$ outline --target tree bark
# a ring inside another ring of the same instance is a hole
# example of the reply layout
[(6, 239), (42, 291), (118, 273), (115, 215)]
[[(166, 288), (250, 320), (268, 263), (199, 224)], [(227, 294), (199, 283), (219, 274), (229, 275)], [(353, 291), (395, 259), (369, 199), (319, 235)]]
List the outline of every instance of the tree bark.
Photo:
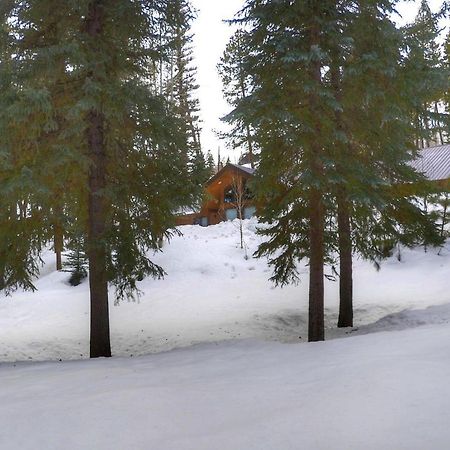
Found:
[(324, 326), (324, 218), (322, 198), (322, 194), (320, 190), (314, 188), (311, 191), (309, 203), (310, 217), (310, 275), (309, 298), (309, 315), (308, 338), (309, 342), (318, 341), (322, 341), (325, 339)]
[[(89, 174), (88, 215), (88, 248), (91, 315), (90, 344), (90, 358), (111, 357), (108, 302), (108, 291), (106, 267), (106, 247), (105, 242), (107, 222), (107, 206), (105, 196), (107, 160), (104, 137), (104, 115), (99, 111), (92, 108), (87, 117), (87, 130), (88, 152), (91, 163)], [(87, 21), (87, 32), (91, 38), (99, 39), (102, 32), (102, 0), (94, 0), (90, 3)], [(94, 79), (96, 74), (94, 69), (92, 75)]]
[[(324, 325), (324, 232), (325, 218), (323, 200), (323, 193), (320, 187), (312, 186), (309, 195), (310, 247), (310, 274), (309, 297), (309, 315), (308, 338), (309, 342), (318, 341), (323, 341), (325, 338)], [(322, 149), (319, 143), (315, 140), (310, 149), (311, 153), (310, 158), (310, 168), (319, 185), (323, 178), (323, 165), (321, 157)], [(311, 75), (317, 85), (317, 89), (321, 84), (321, 64), (318, 60), (311, 63)], [(320, 32), (318, 24), (316, 22), (311, 28), (311, 48), (320, 44)], [(320, 100), (315, 92), (312, 92), (310, 96), (310, 105), (316, 115), (320, 114)], [(320, 136), (322, 131), (319, 118), (317, 118), (315, 129), (316, 136)]]
[(337, 198), (338, 210), (338, 223), (339, 245), (340, 271), (339, 285), (340, 299), (339, 309), (338, 328), (353, 327), (353, 291), (352, 268), (352, 250), (351, 229), (349, 203), (344, 191), (343, 187), (338, 194)]
[[(352, 268), (352, 249), (350, 207), (350, 203), (347, 197), (347, 190), (343, 182), (336, 190), (338, 231), (339, 255), (340, 270), (339, 285), (340, 301), (339, 308), (338, 327), (349, 327), (353, 326), (353, 291)], [(341, 103), (342, 99), (341, 78), (341, 61), (338, 49), (335, 49), (331, 70), (331, 77), (333, 89), (337, 100)], [(351, 157), (352, 152), (348, 144), (338, 145), (337, 143), (336, 148), (340, 152), (339, 158), (342, 162)], [(345, 132), (345, 126), (341, 110), (335, 110), (336, 125), (340, 132)], [(345, 163), (341, 162), (336, 166), (339, 172), (345, 173)]]

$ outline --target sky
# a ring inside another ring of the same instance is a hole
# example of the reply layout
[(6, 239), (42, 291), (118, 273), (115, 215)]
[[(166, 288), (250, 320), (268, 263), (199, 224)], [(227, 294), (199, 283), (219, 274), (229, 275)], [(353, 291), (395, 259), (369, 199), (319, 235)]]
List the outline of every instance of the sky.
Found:
[[(222, 21), (231, 18), (243, 6), (244, 0), (191, 0), (198, 12), (197, 18), (193, 25), (194, 41), (194, 54), (198, 72), (197, 80), (200, 87), (198, 93), (200, 102), (202, 126), (202, 146), (204, 151), (211, 150), (216, 160), (219, 146), (223, 157), (230, 157), (231, 162), (237, 162), (240, 155), (236, 150), (227, 150), (225, 142), (220, 140), (214, 130), (224, 129), (225, 125), (219, 119), (229, 112), (229, 107), (223, 98), (221, 82), (216, 67), (228, 41), (232, 34), (232, 27)], [(397, 19), (400, 24), (411, 22), (415, 17), (420, 1), (402, 1), (397, 9), (402, 17)], [(438, 10), (443, 0), (428, 0), (433, 11)]]

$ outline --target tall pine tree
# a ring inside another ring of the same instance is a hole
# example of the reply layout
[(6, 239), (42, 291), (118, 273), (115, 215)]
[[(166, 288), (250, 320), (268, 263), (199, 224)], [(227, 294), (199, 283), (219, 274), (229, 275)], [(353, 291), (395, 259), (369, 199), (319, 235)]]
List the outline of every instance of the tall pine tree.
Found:
[(248, 1), (237, 22), (244, 26), (248, 33), (246, 55), (242, 65), (252, 83), (251, 95), (245, 101), (238, 101), (229, 118), (236, 123), (246, 113), (255, 131), (255, 138), (261, 150), (261, 163), (254, 183), (261, 206), (261, 218), (270, 225), (261, 232), (269, 238), (258, 250), (257, 256), (268, 255), (274, 268), (273, 281), (283, 284), (297, 280), (297, 262), (306, 257), (309, 261), (310, 274), (309, 313), (309, 340), (324, 339), (323, 288), (324, 262), (333, 262), (335, 248), (341, 253), (341, 306), (339, 326), (352, 325), (352, 257), (354, 250), (371, 259), (380, 258), (382, 242), (400, 236), (405, 243), (412, 244), (425, 230), (435, 236), (434, 226), (413, 201), (396, 187), (424, 181), (408, 164), (417, 155), (413, 140), (414, 130), (410, 119), (412, 105), (416, 100), (417, 69), (406, 68), (403, 35), (390, 18), (394, 12), (395, 2), (370, 0), (348, 2)]
[[(7, 288), (32, 287), (32, 277), (37, 273), (40, 252), (53, 238), (54, 211), (61, 211), (65, 216), (73, 218), (86, 246), (88, 258), (91, 305), (91, 357), (110, 356), (108, 304), (108, 281), (116, 285), (116, 299), (133, 296), (137, 291), (137, 282), (147, 275), (161, 277), (165, 272), (148, 258), (149, 251), (159, 249), (161, 236), (172, 236), (173, 212), (192, 199), (184, 155), (188, 152), (175, 104), (159, 94), (155, 73), (160, 61), (168, 59), (169, 47), (157, 39), (160, 28), (173, 26), (165, 1), (82, 0), (61, 3), (54, 0), (14, 2), (5, 17), (11, 43), (2, 50), (2, 68), (0, 82), (4, 89), (0, 116), (2, 193), (8, 197), (10, 205), (2, 205), (1, 234), (10, 233), (24, 249), (14, 257), (0, 249)], [(67, 160), (70, 171), (54, 171), (55, 165)], [(55, 195), (55, 187), (64, 188), (64, 200)], [(49, 39), (49, 31), (55, 28), (54, 39)]]

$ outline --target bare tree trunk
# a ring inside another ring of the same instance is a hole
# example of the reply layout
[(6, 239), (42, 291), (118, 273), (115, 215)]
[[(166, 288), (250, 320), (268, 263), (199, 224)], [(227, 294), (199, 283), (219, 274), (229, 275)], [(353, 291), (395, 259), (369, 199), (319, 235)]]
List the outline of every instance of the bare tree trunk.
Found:
[(63, 240), (63, 232), (62, 227), (58, 224), (56, 224), (54, 228), (54, 249), (56, 257), (56, 270), (61, 272), (62, 268), (62, 262)]
[(242, 178), (238, 176), (234, 176), (232, 179), (232, 187), (235, 199), (234, 205), (236, 208), (237, 214), (239, 221), (240, 243), (240, 248), (242, 249), (244, 248), (243, 231), (243, 214), (245, 198), (245, 184)]
[(325, 339), (324, 330), (324, 217), (321, 191), (315, 188), (311, 190), (309, 202), (310, 218), (310, 275), (309, 298), (309, 316), (308, 339), (310, 342), (315, 341), (321, 341)]
[[(87, 132), (89, 156), (91, 160), (89, 177), (88, 212), (88, 242), (89, 276), (91, 308), (90, 353), (90, 357), (111, 357), (108, 302), (108, 292), (106, 268), (106, 255), (105, 234), (107, 223), (107, 207), (105, 197), (107, 159), (104, 138), (104, 117), (102, 113), (93, 108), (88, 115), (87, 119), (88, 127)], [(103, 0), (91, 0), (87, 20), (87, 31), (90, 36), (98, 39), (102, 32), (103, 12)], [(95, 72), (91, 75), (95, 77)]]
[[(322, 341), (325, 339), (324, 322), (324, 232), (325, 220), (322, 189), (312, 186), (309, 196), (310, 246), (310, 275), (309, 298), (309, 316), (308, 339), (310, 342), (315, 341)], [(320, 144), (314, 143), (311, 148), (311, 170), (317, 180), (323, 179), (323, 164), (321, 160), (321, 149)], [(317, 84), (321, 84), (321, 66), (320, 61), (313, 61), (311, 69), (311, 74)], [(318, 45), (320, 38), (318, 25), (314, 24), (311, 29), (311, 47)], [(312, 93), (310, 97), (310, 105), (318, 111), (319, 100), (316, 94)], [(321, 130), (320, 123), (317, 123), (315, 132), (320, 136)]]
[[(246, 129), (246, 135), (249, 154), (249, 156), (251, 168), (255, 167), (254, 161), (253, 144), (251, 135), (250, 126), (247, 124), (245, 125)], [(247, 96), (245, 88), (245, 83), (242, 77), (242, 75), (240, 81), (242, 99), (243, 98), (245, 100)]]
[(349, 203), (344, 190), (342, 188), (337, 197), (338, 209), (338, 222), (339, 244), (340, 274), (339, 283), (340, 281), (340, 299), (339, 310), (338, 327), (353, 327), (353, 291), (352, 268), (352, 250), (351, 229)]
[(441, 237), (444, 237), (445, 227), (445, 225), (447, 224), (447, 220), (448, 200), (448, 193), (444, 193), (445, 199), (443, 207), (443, 211), (441, 227), (440, 234)]
[[(439, 144), (442, 145), (444, 144), (444, 141), (442, 129), (441, 122), (438, 122), (438, 132), (440, 141)], [(438, 103), (436, 101), (434, 104), (434, 107), (436, 115), (438, 115), (439, 111), (438, 107)]]
[[(347, 195), (347, 191), (344, 184), (337, 188), (336, 197), (338, 210), (337, 214), (339, 243), (339, 254), (340, 272), (339, 283), (340, 301), (339, 310), (338, 327), (348, 327), (353, 326), (353, 292), (352, 269), (352, 242), (351, 237), (350, 204)], [(338, 51), (336, 51), (332, 64), (331, 71), (332, 84), (337, 101), (341, 101), (342, 94), (341, 89), (341, 65)], [(338, 128), (341, 132), (345, 132), (345, 126), (341, 112), (338, 109), (335, 113), (336, 123)], [(351, 155), (351, 150), (348, 144), (337, 147), (341, 153), (341, 157), (345, 162), (345, 157)], [(342, 170), (342, 163), (337, 167)]]
[[(430, 140), (429, 142), (430, 134), (430, 130), (429, 125), (428, 114), (426, 114), (426, 116), (424, 118), (424, 126), (426, 133), (425, 145), (427, 149), (430, 145)], [(425, 102), (424, 109), (424, 110), (428, 112), (428, 106)]]

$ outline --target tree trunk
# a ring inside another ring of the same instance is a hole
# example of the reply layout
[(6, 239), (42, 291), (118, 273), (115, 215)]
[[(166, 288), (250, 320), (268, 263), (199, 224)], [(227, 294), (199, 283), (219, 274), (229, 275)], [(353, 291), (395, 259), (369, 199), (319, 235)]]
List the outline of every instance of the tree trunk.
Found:
[(352, 268), (352, 249), (351, 230), (349, 204), (345, 194), (345, 190), (342, 188), (337, 197), (338, 211), (339, 256), (340, 262), (340, 274), (339, 285), (340, 298), (338, 326), (340, 328), (353, 326), (353, 291)]
[(444, 193), (445, 199), (443, 207), (442, 222), (441, 224), (440, 235), (442, 239), (444, 236), (445, 231), (445, 227), (447, 223), (447, 219), (448, 199), (448, 193)]
[[(350, 215), (350, 205), (344, 183), (337, 188), (336, 195), (338, 211), (337, 213), (338, 229), (340, 272), (339, 284), (340, 300), (339, 310), (338, 327), (348, 327), (353, 326), (353, 293), (352, 270), (352, 245)], [(336, 49), (334, 56), (331, 69), (331, 79), (336, 99), (340, 102), (342, 101), (341, 76), (341, 63), (339, 53)], [(347, 158), (350, 158), (352, 153), (348, 143), (343, 145), (336, 145), (336, 149), (340, 152), (340, 159), (345, 162)], [(336, 125), (340, 132), (345, 133), (345, 125), (341, 110), (335, 110)], [(340, 162), (337, 166), (339, 172), (345, 173), (344, 163)]]
[[(323, 341), (325, 338), (324, 325), (324, 235), (325, 219), (322, 189), (312, 185), (310, 192), (308, 206), (309, 211), (310, 243), (310, 275), (309, 298), (309, 315), (308, 338), (309, 342), (318, 341)], [(320, 143), (315, 142), (311, 145), (310, 168), (317, 182), (321, 183), (323, 179), (323, 165), (321, 156), (322, 150)], [(322, 82), (321, 77), (321, 62), (317, 60), (311, 63), (310, 73), (316, 84), (320, 86)], [(311, 48), (320, 45), (320, 29), (316, 22), (311, 28), (310, 40)], [(320, 115), (320, 100), (316, 92), (313, 91), (310, 95), (310, 105), (316, 115)], [(319, 118), (318, 117), (315, 128), (315, 135), (320, 136), (322, 131)]]
[[(437, 120), (438, 131), (439, 139), (440, 140), (439, 144), (442, 145), (444, 144), (444, 140), (441, 121), (439, 121)], [(437, 117), (438, 113), (439, 115), (438, 102), (435, 102), (434, 105), (434, 109)]]
[[(104, 117), (102, 113), (93, 108), (87, 116), (87, 125), (88, 152), (91, 162), (89, 174), (88, 214), (88, 243), (89, 275), (91, 310), (90, 353), (91, 358), (111, 356), (108, 302), (108, 290), (106, 268), (106, 251), (105, 238), (107, 222), (107, 206), (105, 196), (107, 160), (104, 138)], [(87, 31), (90, 36), (98, 39), (102, 32), (102, 1), (94, 0), (90, 3), (87, 21)], [(96, 77), (95, 70), (91, 77)]]
[(58, 224), (56, 224), (54, 228), (54, 249), (56, 257), (56, 270), (61, 272), (62, 268), (62, 262), (63, 240), (63, 232), (62, 227)]
[(312, 189), (310, 196), (309, 206), (310, 212), (310, 275), (309, 298), (309, 317), (308, 338), (309, 342), (318, 341), (323, 341), (325, 337), (324, 332), (324, 217), (321, 191), (317, 189)]

